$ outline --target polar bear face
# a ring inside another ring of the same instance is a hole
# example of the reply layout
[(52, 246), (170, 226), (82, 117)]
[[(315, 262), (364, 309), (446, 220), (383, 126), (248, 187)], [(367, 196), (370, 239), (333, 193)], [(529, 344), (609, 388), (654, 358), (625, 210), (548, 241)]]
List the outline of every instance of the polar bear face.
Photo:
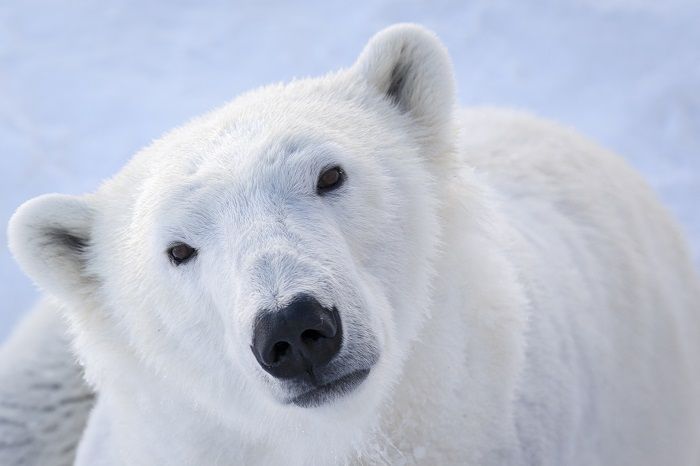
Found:
[(66, 314), (75, 332), (76, 346), (92, 380), (100, 391), (133, 374), (148, 374), (217, 417), (254, 435), (279, 437), (280, 432), (298, 432), (322, 438), (348, 438), (370, 425), (387, 396), (429, 311), (431, 274), (439, 249), (440, 178), (450, 170), (454, 86), (445, 50), (432, 35), (414, 26), (396, 26), (374, 36), (353, 67), (318, 79), (264, 88), (242, 96), (226, 106), (179, 128), (139, 153), (117, 176), (103, 185), (97, 193), (81, 197), (50, 195), (34, 199), (20, 208), (10, 224), (10, 244), (20, 264), (38, 284), (67, 303)]

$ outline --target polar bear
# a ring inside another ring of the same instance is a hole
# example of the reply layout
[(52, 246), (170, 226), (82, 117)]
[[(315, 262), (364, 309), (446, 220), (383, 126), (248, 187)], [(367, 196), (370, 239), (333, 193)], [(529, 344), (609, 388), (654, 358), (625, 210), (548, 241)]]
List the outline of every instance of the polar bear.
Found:
[[(351, 67), (322, 77), (260, 88), (171, 132), (137, 154), (124, 169), (92, 195), (45, 195), (21, 205), (9, 224), (9, 246), (23, 269), (49, 296), (28, 326), (54, 336), (62, 331), (59, 324), (41, 325), (61, 313), (68, 324), (73, 348), (97, 397), (78, 448), (77, 465), (263, 465), (398, 464), (529, 465), (700, 465), (700, 285), (679, 230), (642, 179), (619, 158), (565, 128), (518, 112), (492, 109), (457, 110), (452, 68), (447, 52), (435, 36), (419, 26), (402, 24), (377, 33)], [(81, 376), (70, 357), (62, 357), (72, 380)], [(56, 379), (54, 390), (68, 390)]]

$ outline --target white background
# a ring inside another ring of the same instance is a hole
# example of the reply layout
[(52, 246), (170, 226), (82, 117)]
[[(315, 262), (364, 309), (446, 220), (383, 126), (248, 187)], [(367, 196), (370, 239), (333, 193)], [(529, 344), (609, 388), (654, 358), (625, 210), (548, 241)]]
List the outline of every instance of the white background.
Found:
[[(42, 192), (80, 193), (96, 189), (100, 181), (119, 170), (132, 153), (168, 129), (222, 103), (245, 90), (263, 84), (322, 73), (350, 64), (370, 35), (388, 24), (403, 21), (420, 22), (436, 31), (449, 47), (455, 63), (461, 103), (515, 106), (566, 123), (622, 154), (644, 174), (684, 226), (700, 263), (700, 1), (647, 0), (496, 1), (492, 0), (399, 2), (395, 1), (303, 3), (256, 1), (237, 2), (193, 1), (9, 1), (0, 2), (0, 223), (4, 226), (18, 204)], [(0, 249), (0, 342), (39, 295), (29, 281), (22, 275), (4, 247)]]

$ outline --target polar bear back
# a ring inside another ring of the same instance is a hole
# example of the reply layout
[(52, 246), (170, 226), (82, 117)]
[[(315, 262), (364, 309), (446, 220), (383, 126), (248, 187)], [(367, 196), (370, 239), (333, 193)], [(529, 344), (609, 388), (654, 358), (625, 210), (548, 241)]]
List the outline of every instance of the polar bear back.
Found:
[[(532, 306), (526, 363), (518, 401), (518, 432), (526, 453), (533, 461), (551, 464), (600, 464), (601, 458), (617, 460), (614, 464), (690, 464), (699, 454), (684, 447), (698, 442), (698, 403), (700, 363), (700, 295), (697, 276), (679, 229), (642, 179), (618, 156), (555, 124), (512, 111), (481, 109), (461, 112), (461, 158), (493, 187), (496, 200), (530, 248), (520, 259)], [(574, 452), (587, 452), (590, 457), (573, 457)]]

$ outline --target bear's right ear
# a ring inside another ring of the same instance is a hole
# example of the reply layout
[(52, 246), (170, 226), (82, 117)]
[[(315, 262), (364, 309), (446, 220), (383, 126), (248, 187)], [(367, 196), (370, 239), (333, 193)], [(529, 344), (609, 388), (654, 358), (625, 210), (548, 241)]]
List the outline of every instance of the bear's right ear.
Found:
[(15, 213), (9, 222), (8, 231), (9, 247), (23, 271), (39, 286), (50, 293), (70, 301), (83, 297), (94, 288), (94, 279), (91, 279), (86, 271), (94, 214), (93, 207), (86, 197), (51, 194), (47, 194), (33, 199), (23, 204)]

